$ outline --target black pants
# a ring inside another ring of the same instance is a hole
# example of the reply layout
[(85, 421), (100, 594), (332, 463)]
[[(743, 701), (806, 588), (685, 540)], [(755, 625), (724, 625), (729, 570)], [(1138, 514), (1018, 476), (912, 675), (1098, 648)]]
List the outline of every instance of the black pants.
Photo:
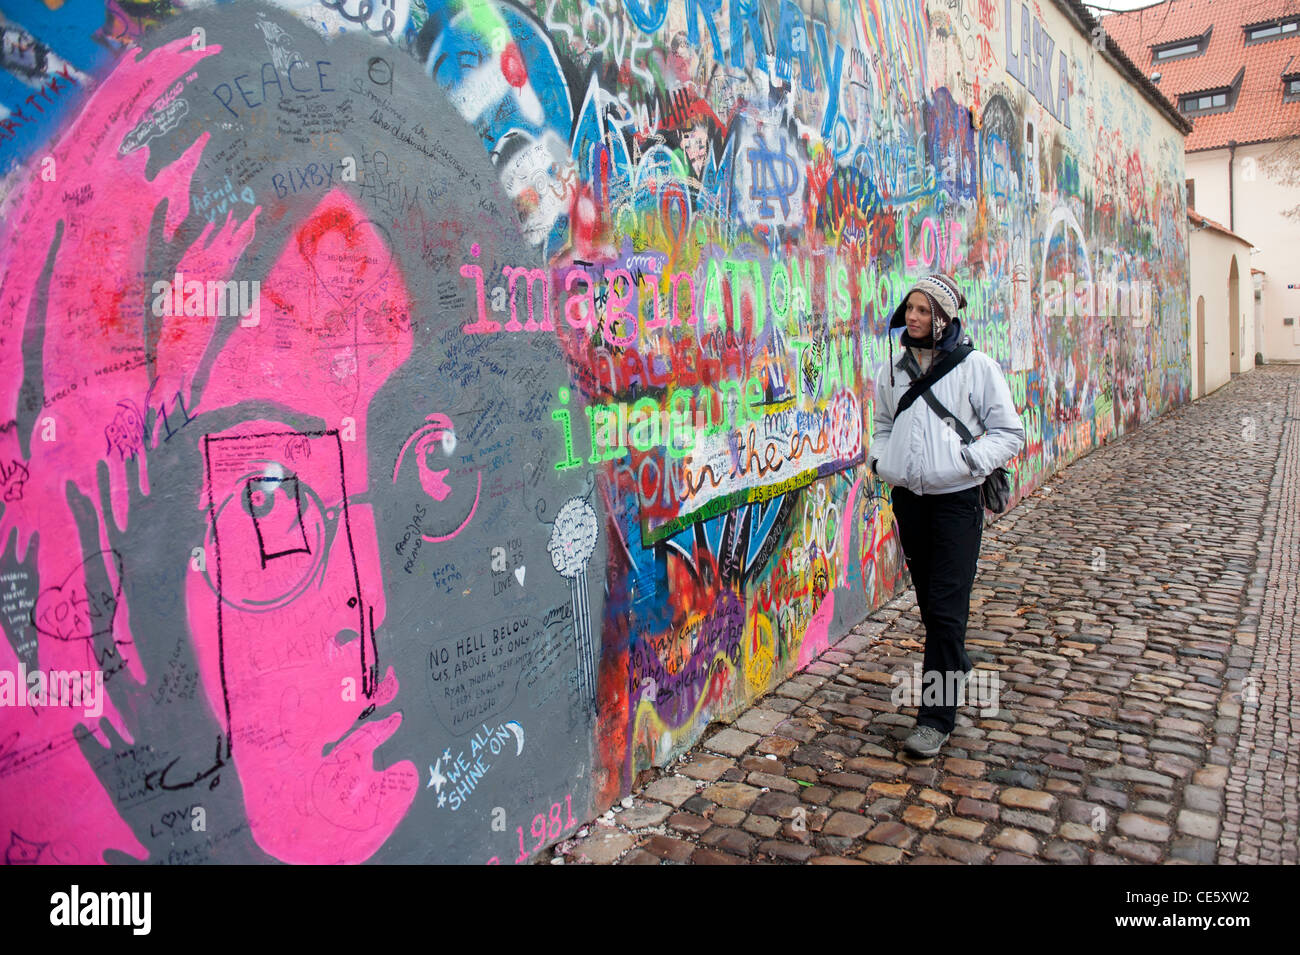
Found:
[(970, 600), (982, 536), (983, 512), (981, 487), (977, 486), (966, 490), (942, 495), (916, 495), (901, 487), (893, 488), (892, 499), (902, 547), (917, 594), (917, 600), (926, 631), (922, 688), (937, 670), (944, 683), (943, 705), (919, 705), (917, 722), (950, 734), (955, 725), (957, 699), (946, 692), (955, 684), (949, 673), (964, 673), (973, 667), (964, 647)]

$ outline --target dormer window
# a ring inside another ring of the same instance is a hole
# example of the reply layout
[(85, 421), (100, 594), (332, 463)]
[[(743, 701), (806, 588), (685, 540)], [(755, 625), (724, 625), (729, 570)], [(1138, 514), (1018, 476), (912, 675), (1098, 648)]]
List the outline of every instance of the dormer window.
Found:
[(1180, 111), (1187, 115), (1199, 115), (1209, 113), (1225, 111), (1231, 108), (1232, 97), (1232, 91), (1229, 87), (1180, 97)]
[(1185, 116), (1197, 116), (1227, 112), (1234, 110), (1245, 74), (1244, 64), (1229, 86), (1188, 93), (1179, 97), (1179, 109)]
[(1244, 27), (1247, 44), (1252, 43), (1262, 42), (1285, 36), (1294, 36), (1300, 33), (1300, 16), (1292, 16), (1286, 18), (1249, 25)]
[(1283, 98), (1285, 102), (1291, 102), (1300, 101), (1300, 73), (1295, 74), (1288, 74), (1283, 77)]
[(1195, 55), (1200, 52), (1200, 45), (1197, 40), (1191, 43), (1156, 49), (1153, 56), (1157, 62), (1179, 57)]
[(1213, 27), (1211, 26), (1201, 35), (1197, 37), (1186, 38), (1168, 43), (1152, 46), (1152, 61), (1156, 64), (1200, 55), (1204, 52), (1207, 46)]

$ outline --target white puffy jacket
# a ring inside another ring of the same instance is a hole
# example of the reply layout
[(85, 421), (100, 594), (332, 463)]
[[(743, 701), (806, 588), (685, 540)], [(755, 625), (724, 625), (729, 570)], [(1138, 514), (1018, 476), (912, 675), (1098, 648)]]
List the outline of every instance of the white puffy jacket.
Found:
[(975, 439), (965, 447), (957, 431), (946, 424), (921, 396), (896, 419), (894, 410), (920, 370), (911, 352), (907, 348), (895, 363), (894, 383), (891, 387), (888, 363), (879, 370), (875, 383), (874, 432), (867, 459), (882, 482), (922, 495), (954, 493), (981, 484), (993, 470), (1008, 463), (1023, 447), (1026, 435), (998, 362), (975, 350), (931, 388), (935, 397), (966, 426)]

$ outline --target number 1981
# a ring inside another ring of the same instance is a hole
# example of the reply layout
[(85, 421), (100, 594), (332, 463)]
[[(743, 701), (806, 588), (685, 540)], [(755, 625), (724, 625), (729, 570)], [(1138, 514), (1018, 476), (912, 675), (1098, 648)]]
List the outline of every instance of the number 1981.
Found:
[(563, 804), (559, 802), (551, 804), (548, 814), (540, 813), (533, 817), (530, 829), (532, 837), (538, 841), (531, 849), (526, 848), (524, 828), (520, 826), (516, 827), (518, 835), (520, 852), (514, 864), (522, 864), (533, 854), (540, 850), (547, 842), (558, 839), (562, 833), (574, 828), (577, 823), (571, 812), (571, 795), (566, 795)]

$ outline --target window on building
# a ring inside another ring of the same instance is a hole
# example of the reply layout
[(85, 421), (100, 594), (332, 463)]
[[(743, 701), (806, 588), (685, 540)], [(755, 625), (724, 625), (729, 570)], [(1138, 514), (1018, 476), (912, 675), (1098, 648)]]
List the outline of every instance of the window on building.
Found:
[(1300, 74), (1283, 76), (1283, 97), (1285, 102), (1300, 101)]
[(1186, 204), (1188, 208), (1195, 208), (1195, 180), (1191, 178), (1185, 179), (1186, 191)]
[(1194, 55), (1200, 51), (1200, 45), (1198, 41), (1193, 43), (1158, 49), (1154, 53), (1155, 60), (1160, 61), (1171, 59), (1177, 57)]
[(1262, 42), (1285, 36), (1293, 36), (1300, 32), (1300, 16), (1292, 16), (1292, 17), (1245, 26), (1246, 43)]
[(1231, 90), (1227, 88), (1185, 96), (1180, 99), (1180, 110), (1186, 114), (1199, 114), (1227, 110), (1231, 95)]
[(1197, 37), (1186, 38), (1163, 44), (1151, 46), (1153, 62), (1165, 62), (1171, 60), (1199, 55), (1205, 52), (1213, 27), (1211, 26), (1201, 35)]

